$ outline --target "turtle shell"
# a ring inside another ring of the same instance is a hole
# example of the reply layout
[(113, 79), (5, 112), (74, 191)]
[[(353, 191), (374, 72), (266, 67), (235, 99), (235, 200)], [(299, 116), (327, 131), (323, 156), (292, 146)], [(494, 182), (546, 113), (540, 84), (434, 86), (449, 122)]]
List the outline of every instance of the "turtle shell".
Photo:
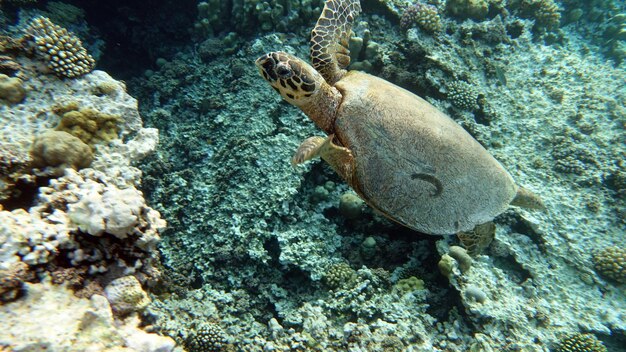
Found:
[(355, 170), (351, 182), (354, 188), (367, 203), (393, 220), (418, 231), (429, 234), (450, 234), (473, 229), (475, 225), (490, 221), (506, 209), (516, 194), (517, 187), (513, 179), (497, 160), (468, 133), (452, 119), (418, 96), (377, 77), (351, 70), (334, 86), (344, 95), (335, 122), (335, 134), (338, 141), (353, 152), (355, 163)]

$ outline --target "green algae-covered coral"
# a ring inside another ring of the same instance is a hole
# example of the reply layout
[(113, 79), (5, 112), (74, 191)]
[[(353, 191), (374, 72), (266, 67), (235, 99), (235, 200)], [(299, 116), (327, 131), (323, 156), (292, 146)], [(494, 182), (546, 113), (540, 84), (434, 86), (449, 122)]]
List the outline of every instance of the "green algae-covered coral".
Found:
[(119, 137), (121, 117), (120, 116), (104, 113), (91, 108), (78, 108), (78, 103), (69, 103), (71, 104), (56, 108), (55, 112), (61, 116), (60, 124), (55, 128), (60, 131), (64, 131), (69, 133), (91, 146), (97, 143), (106, 142), (110, 141)]
[(404, 279), (400, 279), (393, 287), (393, 291), (401, 295), (415, 291), (424, 289), (425, 285), (424, 281), (414, 276)]
[(346, 286), (356, 280), (356, 274), (354, 270), (346, 263), (338, 263), (330, 266), (327, 271), (326, 275), (323, 277), (323, 281), (332, 289), (338, 289)]
[(593, 254), (593, 261), (597, 272), (602, 276), (620, 283), (626, 283), (626, 248), (623, 248), (615, 246), (610, 246), (598, 251)]
[(417, 26), (429, 33), (433, 33), (442, 29), (442, 25), (437, 8), (432, 5), (418, 3), (414, 5), (406, 8), (401, 18), (401, 27), (407, 29)]
[(586, 333), (577, 333), (572, 335), (568, 336), (561, 340), (555, 352), (608, 352), (607, 348), (592, 334)]
[(454, 81), (447, 86), (448, 92), (447, 97), (452, 104), (457, 107), (465, 110), (472, 111), (479, 109), (478, 102), (479, 93), (470, 83), (462, 81)]
[(457, 17), (464, 18), (471, 18), (477, 20), (483, 20), (487, 16), (489, 9), (489, 5), (490, 1), (484, 0), (448, 0), (446, 4), (448, 11), (453, 15)]
[(187, 338), (185, 342), (185, 346), (189, 351), (202, 352), (218, 352), (223, 351), (226, 344), (226, 339), (222, 328), (218, 325), (214, 323), (206, 323), (192, 331)]
[(552, 0), (514, 0), (509, 3), (509, 7), (518, 11), (519, 15), (524, 18), (534, 19), (535, 23), (533, 30), (534, 32), (539, 33), (557, 30), (560, 24), (561, 18), (560, 10), (557, 4)]

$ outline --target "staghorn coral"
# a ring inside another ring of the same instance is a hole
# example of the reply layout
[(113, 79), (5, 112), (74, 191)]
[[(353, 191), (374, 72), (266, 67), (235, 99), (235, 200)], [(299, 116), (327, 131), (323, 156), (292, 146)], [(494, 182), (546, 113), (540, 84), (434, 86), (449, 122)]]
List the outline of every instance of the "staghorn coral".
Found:
[(595, 252), (593, 255), (593, 260), (596, 271), (603, 276), (619, 283), (626, 283), (626, 249), (621, 247), (614, 246), (610, 246)]
[(595, 335), (587, 333), (578, 333), (571, 335), (564, 338), (560, 341), (558, 346), (555, 352), (606, 352), (608, 351), (601, 341), (598, 340)]
[(403, 13), (400, 22), (402, 28), (407, 29), (414, 27), (416, 25), (427, 32), (432, 33), (442, 30), (442, 23), (437, 9), (435, 6), (421, 3), (416, 3), (416, 4), (407, 8)]
[(36, 54), (46, 61), (47, 67), (60, 77), (75, 78), (91, 72), (95, 65), (95, 60), (89, 55), (79, 39), (65, 29), (53, 23), (47, 17), (38, 17), (33, 19), (25, 30), (29, 38), (32, 38)]

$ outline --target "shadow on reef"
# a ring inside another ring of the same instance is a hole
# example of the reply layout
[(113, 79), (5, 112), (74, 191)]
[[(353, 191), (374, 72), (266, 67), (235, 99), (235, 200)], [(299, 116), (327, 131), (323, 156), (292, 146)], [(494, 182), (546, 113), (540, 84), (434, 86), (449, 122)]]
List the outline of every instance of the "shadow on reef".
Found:
[(66, 1), (85, 10), (85, 16), (89, 25), (106, 44), (103, 54), (98, 63), (98, 68), (107, 71), (119, 78), (126, 79), (142, 74), (144, 70), (153, 66), (157, 58), (171, 56), (189, 44), (190, 38), (188, 26), (196, 17), (196, 1), (187, 0), (179, 1), (175, 0), (165, 1), (138, 2), (118, 0), (104, 1), (91, 0), (87, 1), (75, 1)]

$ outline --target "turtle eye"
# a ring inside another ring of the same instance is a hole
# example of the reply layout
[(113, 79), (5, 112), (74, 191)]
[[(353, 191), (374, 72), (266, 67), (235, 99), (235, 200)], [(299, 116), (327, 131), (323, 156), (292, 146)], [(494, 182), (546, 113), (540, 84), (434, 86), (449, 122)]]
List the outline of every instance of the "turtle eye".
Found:
[(276, 73), (282, 78), (287, 78), (291, 77), (292, 73), (292, 71), (286, 64), (280, 63), (276, 66)]

